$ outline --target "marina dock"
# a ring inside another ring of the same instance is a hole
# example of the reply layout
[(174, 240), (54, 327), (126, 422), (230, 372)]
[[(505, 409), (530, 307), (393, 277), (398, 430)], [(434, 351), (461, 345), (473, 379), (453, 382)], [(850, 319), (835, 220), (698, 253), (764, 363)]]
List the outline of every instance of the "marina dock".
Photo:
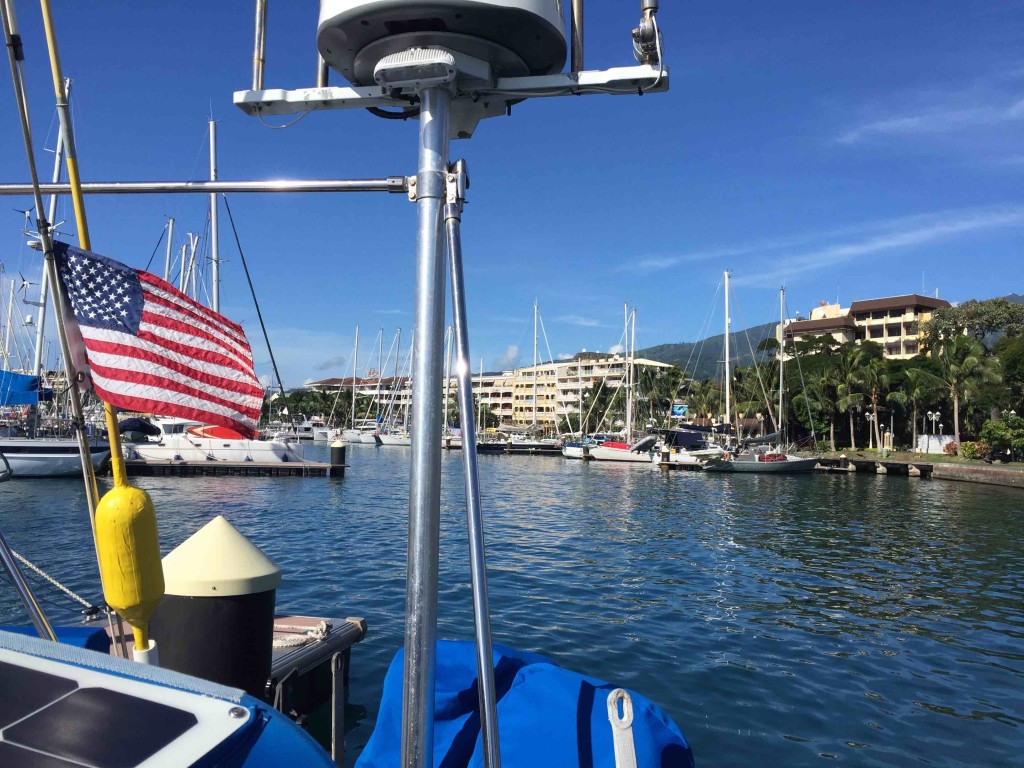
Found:
[(342, 477), (348, 464), (333, 465), (325, 462), (235, 462), (221, 461), (193, 462), (168, 460), (163, 462), (128, 460), (125, 467), (129, 476), (189, 477), (202, 476), (273, 477)]

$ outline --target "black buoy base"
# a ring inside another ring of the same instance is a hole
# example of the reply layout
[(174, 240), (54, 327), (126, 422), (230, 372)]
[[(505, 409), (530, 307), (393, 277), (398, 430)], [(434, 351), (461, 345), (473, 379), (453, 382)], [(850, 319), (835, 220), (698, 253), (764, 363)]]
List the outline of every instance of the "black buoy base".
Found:
[(248, 595), (212, 597), (165, 596), (156, 609), (150, 622), (151, 633), (159, 648), (160, 663), (163, 667), (225, 685), (240, 688), (261, 699), (266, 699), (266, 687), (271, 671), (275, 599), (276, 589)]

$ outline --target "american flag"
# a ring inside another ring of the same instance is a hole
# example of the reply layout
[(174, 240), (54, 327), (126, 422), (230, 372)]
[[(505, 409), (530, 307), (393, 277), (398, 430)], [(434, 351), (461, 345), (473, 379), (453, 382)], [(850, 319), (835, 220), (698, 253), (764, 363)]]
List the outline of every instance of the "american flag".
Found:
[(255, 437), (264, 392), (255, 374), (251, 350), (241, 327), (188, 297), (159, 277), (64, 243), (54, 242), (54, 252), (66, 301), (65, 310), (69, 339), (76, 353), (76, 367), (86, 375), (98, 397), (122, 409), (186, 418), (234, 429), (249, 437)]

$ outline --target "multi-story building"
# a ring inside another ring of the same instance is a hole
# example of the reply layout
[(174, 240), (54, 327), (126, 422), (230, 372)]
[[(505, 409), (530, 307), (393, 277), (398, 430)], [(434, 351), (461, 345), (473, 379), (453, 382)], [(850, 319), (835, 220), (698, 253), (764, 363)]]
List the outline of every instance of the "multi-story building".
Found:
[[(496, 416), (501, 424), (527, 429), (536, 426), (539, 431), (554, 432), (567, 416), (572, 424), (578, 421), (582, 391), (597, 386), (616, 389), (626, 386), (628, 362), (625, 356), (583, 351), (570, 359), (547, 362), (495, 373), (485, 373), (472, 376), (474, 391), (482, 407)], [(411, 403), (411, 385), (408, 377), (382, 379), (380, 383), (381, 401), (392, 404), (392, 412), (404, 414)], [(333, 378), (309, 383), (306, 387), (322, 391), (350, 390), (354, 384), (352, 378)], [(376, 396), (377, 379), (356, 379), (356, 391), (360, 398)], [(667, 364), (643, 358), (633, 358), (634, 373), (646, 368), (671, 368)], [(453, 401), (456, 396), (456, 383), (453, 376), (443, 388)]]
[[(799, 341), (826, 335), (841, 343), (869, 340), (881, 345), (886, 357), (897, 359), (911, 358), (921, 352), (921, 333), (924, 325), (930, 321), (934, 310), (951, 306), (948, 301), (916, 294), (852, 302), (849, 308), (823, 302), (811, 311), (807, 320), (796, 319), (785, 321), (784, 332), (786, 341)], [(783, 332), (781, 325), (775, 337), (781, 339)]]

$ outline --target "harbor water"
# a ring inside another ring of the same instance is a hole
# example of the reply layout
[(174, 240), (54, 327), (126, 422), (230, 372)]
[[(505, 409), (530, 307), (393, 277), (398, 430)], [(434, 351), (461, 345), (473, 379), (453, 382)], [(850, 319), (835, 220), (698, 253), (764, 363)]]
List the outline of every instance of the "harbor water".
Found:
[[(663, 707), (685, 731), (700, 767), (841, 764), (857, 766), (1020, 766), (1024, 747), (1024, 493), (1016, 489), (861, 475), (792, 476), (668, 473), (644, 466), (577, 462), (555, 457), (480, 456), (494, 640), (544, 654), (569, 667), (643, 693)], [(351, 688), (347, 709), (347, 762), (351, 764), (372, 731), (385, 670), (403, 638), (409, 449), (353, 445), (348, 451), (349, 470), (343, 480), (283, 478), (137, 478), (154, 499), (165, 553), (217, 514), (223, 514), (282, 567), (278, 609), (313, 615), (367, 618), (369, 636), (353, 650)], [(100, 596), (81, 481), (13, 481), (0, 486), (0, 527), (14, 548), (93, 602)], [(444, 455), (439, 635), (470, 639), (472, 623), (461, 455)], [(32, 579), (44, 608), (56, 623), (76, 620), (71, 602)], [(28, 623), (7, 582), (0, 589), (0, 623)], [(308, 457), (326, 459), (326, 448), (312, 447)]]

